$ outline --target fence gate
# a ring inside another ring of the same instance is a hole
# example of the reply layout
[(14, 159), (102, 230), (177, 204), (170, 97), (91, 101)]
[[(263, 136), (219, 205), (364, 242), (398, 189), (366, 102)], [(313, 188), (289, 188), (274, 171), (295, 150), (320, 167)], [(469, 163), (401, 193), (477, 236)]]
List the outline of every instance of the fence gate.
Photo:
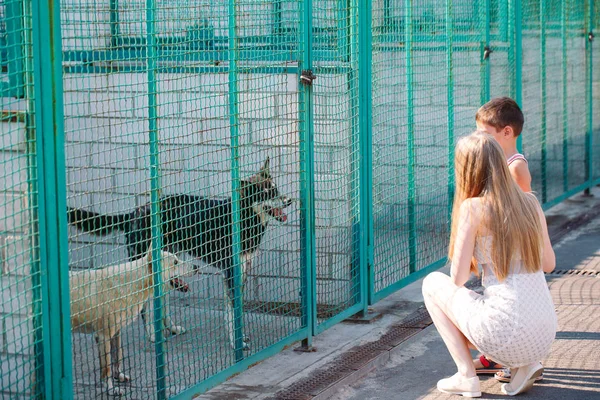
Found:
[[(0, 0), (0, 84), (2, 111), (0, 129), (0, 392), (2, 398), (92, 399), (120, 393), (126, 398), (190, 398), (297, 342), (309, 349), (314, 336), (354, 314), (365, 315), (368, 306), (446, 263), (448, 228), (454, 190), (453, 151), (457, 138), (473, 131), (478, 107), (492, 97), (511, 96), (522, 106), (527, 121), (519, 144), (529, 160), (534, 189), (545, 208), (600, 183), (600, 76), (593, 61), (598, 57), (599, 2), (512, 0), (443, 1), (385, 0), (64, 0), (58, 1)], [(110, 360), (115, 377), (111, 384), (102, 365)]]

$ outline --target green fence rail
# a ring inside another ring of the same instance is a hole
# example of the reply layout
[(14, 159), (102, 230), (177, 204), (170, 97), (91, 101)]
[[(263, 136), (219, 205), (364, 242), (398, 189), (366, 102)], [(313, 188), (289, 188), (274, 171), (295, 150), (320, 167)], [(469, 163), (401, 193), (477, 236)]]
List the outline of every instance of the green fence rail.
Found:
[(351, 316), (368, 316), (368, 306), (444, 264), (454, 188), (453, 149), (457, 138), (474, 130), (476, 109), (494, 96), (512, 96), (524, 110), (525, 126), (519, 146), (528, 158), (535, 192), (546, 209), (600, 183), (600, 72), (594, 63), (599, 57), (600, 0), (479, 0), (475, 1), (353, 0), (63, 0), (55, 2), (0, 0), (0, 86), (2, 110), (0, 141), (0, 398), (88, 399), (111, 394), (134, 398), (190, 398), (297, 342), (310, 352), (314, 336)]

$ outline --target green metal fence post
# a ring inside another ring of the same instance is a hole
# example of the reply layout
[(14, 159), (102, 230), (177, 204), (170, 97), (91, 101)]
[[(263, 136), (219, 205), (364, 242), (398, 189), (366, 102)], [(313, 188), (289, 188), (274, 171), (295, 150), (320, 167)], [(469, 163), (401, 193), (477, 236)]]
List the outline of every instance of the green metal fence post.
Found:
[(547, 120), (547, 111), (546, 102), (547, 98), (546, 77), (546, 14), (546, 1), (542, 0), (540, 3), (539, 13), (540, 29), (540, 56), (541, 64), (540, 68), (541, 104), (541, 123), (540, 136), (541, 146), (541, 173), (542, 187), (541, 194), (543, 203), (547, 203)]
[[(522, 100), (522, 7), (521, 0), (512, 0), (514, 3), (514, 48), (515, 54), (514, 63), (515, 71), (515, 92), (514, 99), (521, 108), (523, 107)], [(517, 141), (517, 147), (519, 152), (522, 152), (522, 136), (520, 135)]]
[[(362, 21), (359, 10), (362, 4), (361, 0), (348, 0), (347, 7), (343, 7), (339, 13), (345, 13), (344, 18), (338, 21), (338, 30), (342, 30), (342, 34), (338, 34), (338, 38), (344, 38), (340, 45), (342, 55), (347, 53), (347, 60), (350, 66), (347, 73), (350, 110), (358, 110), (358, 112), (351, 112), (349, 137), (351, 142), (350, 161), (350, 170), (352, 175), (350, 179), (350, 196), (352, 215), (352, 238), (353, 248), (351, 273), (352, 287), (351, 300), (359, 299), (364, 308), (355, 317), (360, 318), (366, 316), (368, 311), (363, 300), (365, 298), (363, 293), (364, 285), (362, 285), (364, 257), (363, 229), (362, 213), (363, 199), (362, 193), (363, 187), (362, 176), (364, 172), (362, 168), (363, 159), (362, 150), (362, 109), (361, 98), (362, 76), (361, 52), (360, 50), (362, 30), (360, 25)], [(357, 208), (359, 212), (354, 212)]]
[(238, 57), (236, 23), (236, 0), (228, 0), (228, 12), (229, 76), (229, 106), (230, 128), (232, 195), (231, 201), (232, 209), (232, 246), (231, 251), (233, 274), (233, 317), (235, 356), (236, 363), (242, 361), (244, 357), (243, 324), (242, 284), (241, 263), (241, 245), (240, 224), (241, 218), (240, 207), (240, 184), (239, 151), (238, 108), (238, 70), (237, 63)]
[(515, 78), (515, 31), (514, 10), (514, 0), (508, 0), (506, 5), (507, 21), (508, 51), (507, 49), (508, 57), (508, 69), (510, 74), (509, 89), (509, 96), (514, 99), (516, 91), (515, 86), (516, 81)]
[(366, 316), (368, 311), (363, 291), (365, 288), (362, 281), (364, 276), (363, 272), (365, 249), (363, 241), (363, 234), (364, 222), (362, 218), (363, 195), (362, 176), (364, 171), (362, 169), (363, 158), (362, 151), (362, 106), (361, 102), (362, 70), (360, 45), (362, 36), (360, 9), (362, 2), (358, 0), (348, 0), (337, 14), (344, 13), (343, 17), (338, 19), (338, 35), (338, 41), (342, 39), (339, 43), (341, 56), (347, 55), (346, 60), (350, 66), (346, 75), (348, 80), (348, 90), (350, 97), (350, 110), (359, 110), (350, 114), (350, 167), (350, 198), (352, 214), (352, 264), (350, 277), (352, 284), (351, 302), (357, 300), (363, 307), (361, 311), (356, 314), (354, 318), (362, 318)]
[(359, 48), (358, 52), (359, 58), (358, 70), (359, 82), (359, 124), (360, 146), (360, 212), (359, 223), (360, 229), (359, 250), (360, 270), (359, 268), (361, 300), (363, 307), (363, 316), (368, 313), (368, 304), (372, 304), (374, 291), (373, 280), (373, 255), (372, 244), (373, 240), (372, 189), (372, 64), (372, 6), (371, 1), (360, 1), (358, 9), (358, 36)]
[(562, 142), (563, 164), (563, 191), (567, 192), (569, 188), (568, 169), (568, 132), (569, 128), (568, 119), (568, 87), (567, 64), (567, 45), (566, 12), (567, 14), (566, 6), (567, 0), (561, 0), (561, 36), (562, 58), (562, 62), (561, 66), (562, 70), (562, 89), (563, 93), (562, 102), (562, 119), (563, 123)]
[[(514, 70), (511, 82), (511, 96), (517, 103), (522, 108), (522, 20), (521, 0), (509, 0), (509, 26), (510, 64)], [(522, 152), (522, 136), (519, 136), (517, 140), (517, 148), (519, 152)]]
[[(39, 204), (41, 200), (37, 149), (39, 142), (36, 137), (37, 133), (36, 128), (35, 113), (24, 112), (24, 121), (26, 126), (27, 154), (28, 197), (31, 221), (39, 221), (31, 225), (31, 250), (29, 260), (31, 266), (30, 270), (32, 294), (32, 320), (34, 340), (35, 362), (35, 383), (33, 387), (33, 396), (52, 398), (51, 362), (45, 362), (50, 356), (49, 314), (47, 310), (48, 304), (47, 275), (42, 273), (41, 253), (40, 249), (42, 244), (41, 232), (46, 232), (44, 219), (40, 217)], [(25, 67), (24, 71), (25, 97), (27, 101), (27, 110), (36, 110), (36, 91), (34, 73), (37, 57), (32, 45), (33, 38), (32, 20), (26, 17), (23, 22), (24, 36), (24, 46), (23, 50)], [(27, 17), (32, 15), (32, 2), (26, 1), (23, 5), (23, 12)]]
[[(454, 193), (454, 104), (454, 81), (453, 58), (453, 7), (453, 0), (446, 0), (446, 54), (447, 76), (447, 106), (448, 114), (447, 118), (448, 128), (448, 189), (448, 221), (451, 221)], [(489, 16), (489, 13), (489, 0), (486, 3), (486, 9)], [(486, 42), (489, 46), (489, 38), (486, 38)], [(489, 61), (487, 70), (489, 71)], [(486, 80), (489, 84), (489, 79)], [(489, 73), (486, 75), (489, 77)]]
[(43, 319), (48, 325), (44, 327), (44, 340), (49, 341), (49, 354), (45, 354), (44, 361), (50, 367), (43, 370), (51, 374), (43, 378), (46, 385), (46, 398), (59, 399), (72, 399), (72, 359), (69, 290), (69, 280), (68, 241), (66, 216), (65, 165), (63, 117), (62, 61), (59, 2), (41, 2), (33, 1), (32, 14), (32, 38), (33, 44), (36, 144), (37, 166), (39, 170), (38, 178), (39, 200), (38, 204), (40, 257), (42, 278), (42, 299), (47, 303), (42, 306), (48, 317)]
[(416, 237), (415, 204), (416, 199), (415, 186), (415, 161), (414, 138), (414, 98), (413, 75), (412, 65), (413, 39), (413, 29), (412, 0), (405, 0), (405, 30), (406, 77), (407, 93), (407, 152), (408, 194), (407, 203), (409, 231), (409, 273), (414, 273), (416, 270), (416, 252), (417, 242)]
[(146, 62), (148, 86), (148, 103), (150, 170), (151, 202), (152, 268), (154, 275), (154, 316), (156, 371), (157, 398), (162, 399), (166, 398), (165, 351), (163, 321), (163, 298), (165, 294), (163, 290), (161, 256), (162, 242), (161, 237), (162, 223), (160, 201), (161, 184), (160, 179), (160, 166), (158, 142), (157, 111), (157, 88), (156, 65), (157, 47), (155, 19), (156, 15), (156, 0), (146, 0), (146, 28), (147, 42)]
[[(593, 85), (593, 48), (592, 43), (594, 39), (593, 27), (594, 25), (594, 0), (588, 0), (588, 14), (586, 36), (586, 51), (587, 71), (586, 98), (587, 112), (586, 147), (586, 155), (585, 159), (586, 163), (586, 182), (588, 182), (591, 188), (594, 176), (593, 169)], [(585, 191), (586, 196), (590, 194), (590, 188), (588, 187)]]
[[(310, 328), (310, 333), (302, 343), (303, 348), (308, 349), (312, 347), (313, 336), (316, 332), (317, 325), (316, 294), (316, 260), (315, 247), (314, 166), (314, 138), (312, 85), (303, 83), (300, 91), (300, 104), (302, 108), (300, 118), (300, 174), (301, 222), (302, 274), (302, 280), (303, 324)], [(312, 71), (312, 9), (312, 0), (304, 0), (300, 23), (301, 35), (301, 67), (298, 71), (302, 74), (306, 71)]]

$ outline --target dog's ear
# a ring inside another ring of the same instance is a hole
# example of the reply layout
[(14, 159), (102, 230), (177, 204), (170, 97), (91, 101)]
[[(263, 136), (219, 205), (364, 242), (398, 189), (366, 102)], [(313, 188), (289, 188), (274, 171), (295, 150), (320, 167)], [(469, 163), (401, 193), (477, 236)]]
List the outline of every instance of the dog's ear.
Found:
[(246, 180), (240, 180), (239, 191), (240, 197), (242, 198), (246, 197), (250, 195), (250, 191), (249, 189), (251, 185), (251, 182)]
[(260, 170), (260, 173), (264, 176), (269, 177), (270, 175), (270, 159), (268, 155), (264, 163)]

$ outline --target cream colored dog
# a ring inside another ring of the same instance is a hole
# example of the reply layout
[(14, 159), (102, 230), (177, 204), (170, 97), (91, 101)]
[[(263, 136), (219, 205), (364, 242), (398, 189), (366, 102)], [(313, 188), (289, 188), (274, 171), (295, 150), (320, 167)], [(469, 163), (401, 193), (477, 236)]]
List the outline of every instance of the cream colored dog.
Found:
[[(154, 275), (152, 269), (152, 252), (151, 248), (146, 256), (137, 260), (101, 269), (88, 270), (70, 273), (71, 321), (73, 331), (84, 333), (95, 333), (99, 352), (101, 375), (101, 380), (105, 382), (109, 395), (119, 396), (124, 394), (121, 388), (113, 386), (113, 377), (122, 383), (131, 379), (121, 371), (121, 362), (123, 357), (120, 334), (122, 329), (133, 322), (138, 316), (142, 307), (154, 295)], [(187, 290), (187, 286), (178, 278), (190, 274), (182, 268), (183, 264), (174, 254), (161, 251), (162, 278), (166, 288), (168, 284), (180, 290)], [(114, 370), (112, 374), (111, 343), (113, 338), (118, 358), (114, 361)]]

